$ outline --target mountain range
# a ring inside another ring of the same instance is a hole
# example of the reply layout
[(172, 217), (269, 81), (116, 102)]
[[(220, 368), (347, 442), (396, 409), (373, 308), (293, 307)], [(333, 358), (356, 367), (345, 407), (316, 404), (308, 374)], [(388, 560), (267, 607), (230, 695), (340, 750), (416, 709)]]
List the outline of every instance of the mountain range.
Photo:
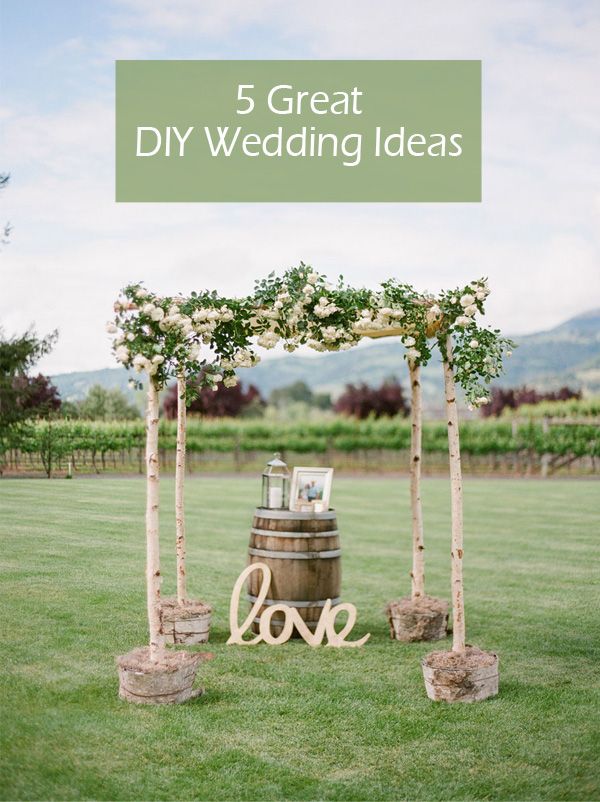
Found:
[[(600, 308), (577, 316), (549, 330), (513, 338), (518, 346), (506, 363), (506, 371), (495, 383), (502, 386), (529, 386), (541, 390), (557, 389), (564, 385), (583, 390), (587, 394), (600, 394)], [(240, 377), (244, 383), (253, 383), (266, 398), (273, 389), (285, 386), (297, 381), (305, 381), (315, 392), (330, 392), (335, 398), (347, 383), (365, 382), (371, 385), (380, 384), (384, 379), (394, 376), (407, 385), (407, 369), (403, 358), (404, 348), (396, 339), (367, 343), (348, 351), (311, 356), (287, 355), (264, 360), (252, 369), (240, 370)], [(99, 384), (108, 389), (117, 388), (129, 394), (135, 394), (128, 386), (129, 373), (119, 367), (100, 370), (60, 374), (52, 377), (63, 399), (74, 400), (84, 398), (91, 386)], [(442, 384), (439, 358), (435, 355), (422, 374), (423, 395), (427, 406), (439, 407)]]

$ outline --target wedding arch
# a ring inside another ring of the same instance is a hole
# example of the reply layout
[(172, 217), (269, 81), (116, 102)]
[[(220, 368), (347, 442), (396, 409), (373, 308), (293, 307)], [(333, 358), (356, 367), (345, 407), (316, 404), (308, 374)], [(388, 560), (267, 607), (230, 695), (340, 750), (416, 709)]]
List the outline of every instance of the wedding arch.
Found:
[[(452, 653), (459, 660), (473, 660), (466, 644), (462, 568), (464, 554), (462, 485), (456, 387), (460, 385), (471, 408), (488, 402), (487, 384), (501, 373), (503, 359), (514, 345), (498, 331), (480, 324), (489, 290), (485, 278), (435, 295), (421, 292), (394, 279), (383, 282), (377, 290), (350, 287), (341, 276), (335, 285), (304, 263), (277, 276), (273, 273), (255, 283), (254, 292), (244, 297), (223, 297), (215, 291), (192, 292), (189, 296), (162, 296), (151, 292), (140, 283), (127, 286), (114, 304), (115, 317), (106, 327), (112, 336), (114, 356), (122, 365), (148, 377), (146, 462), (147, 470), (147, 596), (150, 640), (144, 658), (159, 665), (166, 655), (158, 539), (158, 449), (159, 391), (174, 380), (178, 388), (178, 413), (175, 505), (176, 515), (177, 597), (175, 604), (182, 608), (191, 603), (186, 594), (184, 498), (186, 405), (190, 398), (190, 379), (200, 380), (194, 385), (217, 389), (219, 382), (232, 387), (237, 381), (236, 368), (255, 366), (260, 360), (255, 346), (271, 349), (280, 343), (291, 353), (303, 344), (317, 351), (347, 350), (366, 338), (401, 337), (410, 374), (412, 427), (410, 472), (413, 548), (410, 599), (404, 605), (391, 602), (387, 610), (398, 626), (391, 633), (403, 641), (441, 637), (439, 622), (447, 617), (445, 603), (432, 607), (424, 585), (424, 543), (420, 493), (422, 413), (420, 371), (430, 360), (437, 345), (443, 366), (448, 435), (452, 513), (451, 577), (453, 621)], [(422, 612), (430, 619), (432, 608), (439, 613), (433, 632), (423, 628)], [(438, 690), (427, 688), (431, 698), (450, 698), (446, 689)], [(444, 681), (438, 670), (433, 681)]]

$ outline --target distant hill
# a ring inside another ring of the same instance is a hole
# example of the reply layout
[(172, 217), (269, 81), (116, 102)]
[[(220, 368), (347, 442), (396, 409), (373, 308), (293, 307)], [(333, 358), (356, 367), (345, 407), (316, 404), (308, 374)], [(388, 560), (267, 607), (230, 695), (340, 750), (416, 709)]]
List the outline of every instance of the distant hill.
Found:
[(51, 377), (53, 382), (57, 387), (63, 400), (74, 401), (84, 398), (91, 387), (98, 384), (107, 389), (118, 389), (131, 396), (137, 395), (128, 385), (130, 374), (122, 368), (106, 368), (106, 369), (58, 374)]
[(519, 345), (512, 358), (507, 361), (505, 374), (499, 382), (506, 387), (527, 384), (539, 389), (551, 389), (564, 385), (583, 389), (591, 393), (600, 393), (600, 308), (573, 318), (550, 330), (525, 336), (514, 338)]
[[(575, 317), (550, 330), (514, 338), (518, 345), (511, 358), (506, 361), (506, 372), (496, 383), (506, 386), (528, 385), (537, 389), (555, 389), (565, 384), (592, 393), (600, 393), (600, 308)], [(407, 371), (403, 356), (404, 348), (397, 340), (378, 342), (344, 352), (323, 354), (313, 357), (290, 355), (265, 360), (254, 368), (240, 371), (241, 381), (256, 385), (265, 397), (274, 389), (299, 380), (305, 381), (314, 391), (339, 394), (346, 383), (364, 381), (369, 384), (378, 384), (388, 377), (396, 376), (407, 385)], [(129, 375), (124, 369), (115, 368), (101, 370), (62, 374), (52, 377), (63, 399), (74, 400), (84, 397), (91, 386), (98, 383), (107, 388), (118, 388), (129, 394), (134, 394), (128, 386)], [(439, 408), (442, 384), (439, 357), (435, 356), (423, 372), (422, 380), (424, 397), (429, 408)]]

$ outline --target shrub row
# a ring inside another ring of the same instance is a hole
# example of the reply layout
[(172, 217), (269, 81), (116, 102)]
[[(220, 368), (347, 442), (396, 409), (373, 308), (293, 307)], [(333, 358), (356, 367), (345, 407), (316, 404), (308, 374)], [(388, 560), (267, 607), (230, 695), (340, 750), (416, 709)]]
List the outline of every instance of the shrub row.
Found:
[[(187, 446), (191, 452), (290, 451), (298, 453), (325, 453), (329, 450), (348, 452), (382, 449), (408, 449), (410, 442), (410, 422), (404, 419), (385, 419), (362, 421), (341, 418), (317, 423), (277, 424), (260, 421), (210, 420), (189, 420)], [(518, 425), (506, 420), (465, 421), (461, 426), (461, 446), (463, 453), (471, 455), (507, 454), (528, 451), (535, 454), (597, 456), (600, 449), (600, 427), (591, 423), (569, 424), (552, 424), (545, 432), (541, 420)], [(55, 421), (50, 423), (41, 422), (20, 433), (11, 443), (11, 447), (23, 453), (39, 454), (52, 460), (82, 451), (94, 455), (143, 449), (145, 441), (144, 421), (112, 422)], [(447, 450), (446, 428), (444, 422), (427, 422), (423, 431), (423, 449), (425, 453), (439, 453)], [(162, 420), (160, 426), (160, 449), (171, 450), (176, 446), (176, 422)]]

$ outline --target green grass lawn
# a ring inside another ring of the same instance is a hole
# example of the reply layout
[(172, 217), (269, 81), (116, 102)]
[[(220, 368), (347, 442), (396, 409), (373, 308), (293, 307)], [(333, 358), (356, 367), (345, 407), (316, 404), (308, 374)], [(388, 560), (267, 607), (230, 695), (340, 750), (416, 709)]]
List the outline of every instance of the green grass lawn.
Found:
[[(2, 702), (0, 795), (4, 799), (397, 800), (502, 799), (587, 800), (600, 798), (600, 597), (598, 581), (600, 485), (591, 481), (467, 480), (465, 574), (468, 641), (500, 653), (500, 696), (477, 705), (437, 705), (426, 698), (419, 661), (432, 646), (390, 642), (383, 610), (386, 600), (409, 591), (410, 529), (407, 481), (395, 479), (337, 479), (333, 487), (343, 547), (343, 599), (358, 605), (358, 620), (352, 638), (371, 631), (371, 640), (360, 650), (312, 649), (300, 641), (277, 647), (228, 647), (228, 601), (234, 581), (245, 564), (249, 527), (260, 487), (257, 479), (191, 479), (187, 484), (190, 591), (217, 606), (210, 647), (217, 657), (200, 670), (207, 695), (183, 706), (139, 707), (118, 700), (115, 656), (146, 642), (144, 587), (144, 482), (137, 479), (0, 480), (0, 532), (2, 536)], [(449, 489), (446, 480), (424, 481), (428, 592), (449, 598)], [(162, 485), (163, 592), (174, 592), (172, 480)]]

